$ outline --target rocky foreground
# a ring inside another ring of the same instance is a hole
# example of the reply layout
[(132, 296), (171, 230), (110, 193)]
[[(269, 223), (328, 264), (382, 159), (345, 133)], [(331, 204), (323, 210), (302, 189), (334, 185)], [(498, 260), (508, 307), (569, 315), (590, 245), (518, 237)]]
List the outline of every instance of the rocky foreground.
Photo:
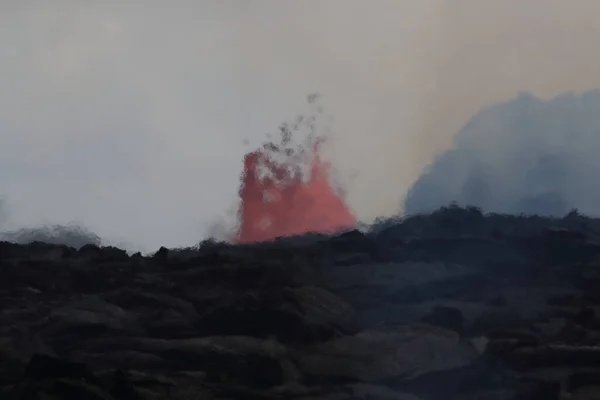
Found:
[(600, 399), (600, 241), (593, 228), (598, 222), (573, 214), (563, 219), (484, 217), (473, 210), (447, 210), (443, 213), (384, 226), (368, 235), (354, 230), (335, 237), (311, 236), (278, 240), (272, 243), (242, 246), (208, 243), (195, 250), (161, 250), (152, 256), (130, 255), (119, 249), (85, 246), (80, 249), (36, 243), (25, 246), (0, 242), (0, 399), (80, 399), (84, 400), (219, 399), (425, 400), (450, 399)]

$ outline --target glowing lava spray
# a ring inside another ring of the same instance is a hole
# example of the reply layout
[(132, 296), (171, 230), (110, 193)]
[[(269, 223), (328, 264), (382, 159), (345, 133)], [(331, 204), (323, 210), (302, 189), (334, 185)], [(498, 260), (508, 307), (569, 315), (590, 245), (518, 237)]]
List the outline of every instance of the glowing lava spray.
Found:
[(237, 239), (238, 244), (271, 240), (279, 237), (303, 234), (308, 232), (333, 233), (354, 226), (356, 222), (355, 218), (344, 201), (336, 192), (330, 182), (330, 164), (320, 159), (319, 154), (320, 139), (311, 145), (294, 149), (286, 146), (290, 140), (290, 132), (282, 129), (282, 145), (270, 143), (258, 150), (250, 153), (245, 156), (240, 195), (241, 202), (239, 212), (240, 227)]

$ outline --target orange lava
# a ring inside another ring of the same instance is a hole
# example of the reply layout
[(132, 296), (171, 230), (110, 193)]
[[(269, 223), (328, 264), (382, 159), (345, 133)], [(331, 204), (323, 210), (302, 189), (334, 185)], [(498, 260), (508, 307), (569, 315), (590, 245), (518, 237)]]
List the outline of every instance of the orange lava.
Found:
[[(315, 146), (308, 178), (303, 180), (301, 176), (292, 173), (289, 165), (276, 164), (270, 160), (267, 154), (260, 150), (245, 155), (244, 170), (240, 192), (241, 202), (239, 215), (240, 219), (240, 228), (237, 239), (237, 243), (246, 243), (268, 241), (279, 237), (303, 234), (308, 232), (333, 233), (354, 226), (357, 221), (341, 197), (336, 194), (329, 181), (330, 165), (319, 159), (317, 152), (319, 147)], [(262, 177), (259, 172), (261, 164), (270, 171), (270, 177)], [(264, 147), (277, 148), (273, 144)]]

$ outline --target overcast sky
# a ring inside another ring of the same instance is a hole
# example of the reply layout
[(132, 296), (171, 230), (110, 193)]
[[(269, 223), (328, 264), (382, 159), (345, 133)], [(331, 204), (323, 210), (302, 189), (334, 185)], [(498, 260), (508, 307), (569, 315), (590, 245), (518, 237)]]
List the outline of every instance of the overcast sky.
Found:
[(199, 0), (145, 1), (21, 0), (0, 2), (0, 196), (6, 199), (11, 227), (51, 223), (81, 222), (108, 241), (125, 242), (146, 250), (195, 243), (230, 212), (236, 201), (243, 154), (258, 144), (283, 121), (305, 110), (305, 96), (315, 90), (323, 95), (323, 105), (334, 118), (332, 158), (349, 193), (349, 202), (361, 220), (398, 212), (406, 190), (436, 153), (450, 146), (452, 136), (481, 106), (508, 98), (525, 89), (546, 97), (568, 90), (582, 90), (600, 86), (600, 57), (598, 53), (600, 2), (593, 0), (327, 0)]

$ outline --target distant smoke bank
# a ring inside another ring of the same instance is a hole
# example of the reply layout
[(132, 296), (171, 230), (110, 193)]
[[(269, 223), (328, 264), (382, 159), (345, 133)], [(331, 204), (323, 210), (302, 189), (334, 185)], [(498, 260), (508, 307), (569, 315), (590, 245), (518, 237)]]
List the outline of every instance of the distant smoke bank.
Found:
[(36, 242), (40, 242), (70, 246), (78, 249), (85, 245), (90, 244), (99, 246), (103, 243), (99, 236), (83, 227), (76, 225), (55, 225), (53, 226), (43, 226), (32, 228), (24, 228), (13, 231), (4, 232), (0, 232), (0, 240), (22, 244), (26, 244)]
[[(262, 149), (250, 153), (245, 156), (240, 197), (240, 208), (239, 212), (240, 224), (237, 242), (245, 243), (271, 240), (278, 237), (303, 234), (309, 232), (331, 233), (356, 225), (356, 220), (342, 198), (331, 185), (330, 176), (330, 165), (321, 159), (319, 152), (323, 137), (316, 132), (316, 115), (310, 118), (300, 117), (292, 124), (285, 124), (280, 127), (281, 140), (279, 144), (271, 143), (264, 145)], [(317, 98), (313, 96), (308, 99), (313, 103)], [(301, 132), (303, 127), (308, 128), (308, 132)]]
[(488, 212), (521, 213), (547, 215), (565, 215), (573, 207), (588, 215), (600, 215), (600, 186), (598, 180), (600, 171), (600, 91), (591, 91), (580, 95), (564, 94), (550, 101), (544, 101), (530, 94), (521, 94), (514, 100), (484, 109), (473, 118), (455, 138), (454, 146), (436, 158), (434, 162), (420, 177), (406, 195), (404, 207), (407, 214), (428, 212), (453, 202), (463, 205), (475, 205)]

